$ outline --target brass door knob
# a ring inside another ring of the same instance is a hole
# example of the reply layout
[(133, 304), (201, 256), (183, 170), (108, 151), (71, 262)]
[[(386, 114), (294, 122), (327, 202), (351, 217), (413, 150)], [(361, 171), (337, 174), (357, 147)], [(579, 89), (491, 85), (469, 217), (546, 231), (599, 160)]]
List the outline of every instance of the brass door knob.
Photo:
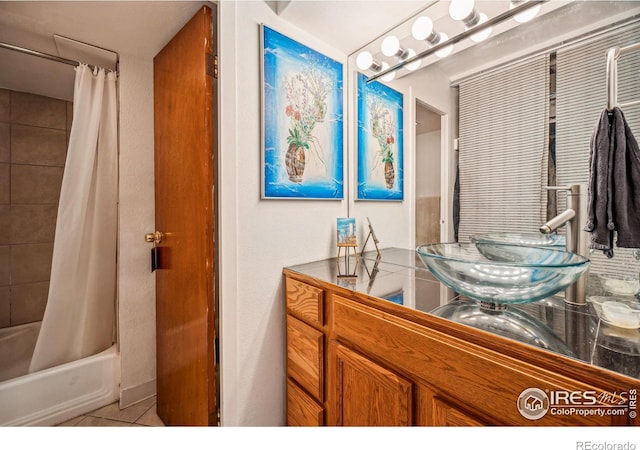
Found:
[(156, 245), (160, 243), (164, 237), (163, 233), (159, 231), (155, 231), (154, 233), (149, 233), (145, 234), (145, 241), (150, 243), (154, 243)]

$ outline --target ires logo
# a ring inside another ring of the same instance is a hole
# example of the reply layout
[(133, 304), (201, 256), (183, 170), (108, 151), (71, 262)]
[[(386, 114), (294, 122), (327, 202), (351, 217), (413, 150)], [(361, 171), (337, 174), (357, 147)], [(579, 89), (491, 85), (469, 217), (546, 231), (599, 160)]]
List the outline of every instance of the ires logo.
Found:
[(594, 406), (598, 404), (598, 395), (596, 391), (550, 391), (549, 393), (550, 403), (554, 406)]
[(617, 393), (591, 391), (568, 391), (562, 390), (552, 391), (535, 388), (528, 388), (523, 391), (518, 398), (517, 403), (518, 410), (522, 416), (530, 420), (537, 420), (549, 413), (553, 415), (564, 416), (576, 415), (583, 416), (614, 416), (626, 414), (629, 410), (629, 396), (627, 392)]
[(545, 392), (537, 388), (528, 388), (523, 391), (518, 398), (517, 403), (517, 407), (521, 415), (526, 418), (532, 420), (536, 420), (545, 416), (549, 409), (550, 405), (549, 398)]

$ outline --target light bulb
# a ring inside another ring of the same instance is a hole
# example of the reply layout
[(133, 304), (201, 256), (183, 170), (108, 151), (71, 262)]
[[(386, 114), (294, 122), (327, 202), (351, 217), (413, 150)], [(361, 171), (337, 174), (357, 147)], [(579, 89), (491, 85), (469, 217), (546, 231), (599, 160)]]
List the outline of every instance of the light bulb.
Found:
[(362, 51), (357, 57), (356, 61), (357, 67), (361, 70), (367, 70), (372, 66), (373, 62), (373, 58), (370, 52), (366, 51)]
[(431, 19), (426, 16), (422, 16), (417, 19), (412, 26), (412, 36), (417, 40), (425, 40), (432, 34), (433, 30), (433, 23)]
[[(538, 13), (542, 5), (538, 4), (514, 16), (515, 20), (520, 23), (524, 23), (529, 21), (533, 19)], [(516, 6), (519, 6), (523, 2), (516, 2), (518, 3), (510, 2), (510, 9), (512, 9)]]
[[(485, 40), (491, 35), (492, 31), (492, 27), (488, 27), (488, 28), (473, 34), (470, 36), (471, 40), (475, 41), (476, 42), (481, 42)], [(480, 19), (478, 25), (483, 23), (487, 21), (488, 17), (483, 13), (479, 13)]]
[(386, 56), (394, 56), (399, 52), (400, 48), (400, 43), (398, 38), (394, 35), (390, 35), (385, 38), (382, 43), (381, 46), (382, 53)]
[[(381, 81), (382, 80), (386, 82), (392, 81), (395, 77), (396, 73), (397, 72), (393, 71), (381, 77)], [(382, 62), (382, 69), (380, 70), (384, 71), (390, 67), (388, 63), (384, 62)]]
[[(418, 69), (421, 65), (422, 61), (419, 59), (411, 63), (405, 65), (406, 69), (410, 71), (413, 71)], [(412, 57), (416, 55), (416, 52), (412, 49), (407, 49), (407, 59)]]
[(453, 0), (450, 5), (449, 10), (449, 14), (452, 19), (457, 20), (462, 20), (469, 16), (473, 12), (474, 8), (474, 0)]
[[(439, 58), (444, 58), (448, 56), (452, 53), (453, 49), (453, 45), (449, 45), (435, 52), (436, 56), (441, 57)], [(448, 40), (448, 35), (442, 32), (439, 33), (440, 37), (440, 41), (438, 42), (442, 43)]]

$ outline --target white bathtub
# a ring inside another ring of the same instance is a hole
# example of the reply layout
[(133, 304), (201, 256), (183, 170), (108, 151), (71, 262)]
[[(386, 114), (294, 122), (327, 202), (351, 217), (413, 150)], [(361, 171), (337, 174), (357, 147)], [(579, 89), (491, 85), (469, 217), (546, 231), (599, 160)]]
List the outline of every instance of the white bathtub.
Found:
[(115, 345), (96, 355), (49, 369), (0, 382), (0, 426), (42, 426), (55, 425), (111, 403), (119, 399), (120, 359)]

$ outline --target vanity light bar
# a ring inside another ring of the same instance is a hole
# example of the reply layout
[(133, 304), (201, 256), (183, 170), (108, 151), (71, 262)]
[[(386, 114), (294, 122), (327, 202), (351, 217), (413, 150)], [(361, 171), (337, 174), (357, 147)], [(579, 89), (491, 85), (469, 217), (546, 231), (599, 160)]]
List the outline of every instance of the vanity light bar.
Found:
[(477, 33), (500, 23), (537, 5), (545, 4), (550, 0), (528, 0), (510, 9), (451, 38), (446, 41), (441, 42), (426, 50), (414, 56), (408, 58), (373, 75), (366, 80), (367, 83), (375, 80), (389, 73), (397, 70), (407, 65), (431, 55), (447, 46), (453, 45)]

